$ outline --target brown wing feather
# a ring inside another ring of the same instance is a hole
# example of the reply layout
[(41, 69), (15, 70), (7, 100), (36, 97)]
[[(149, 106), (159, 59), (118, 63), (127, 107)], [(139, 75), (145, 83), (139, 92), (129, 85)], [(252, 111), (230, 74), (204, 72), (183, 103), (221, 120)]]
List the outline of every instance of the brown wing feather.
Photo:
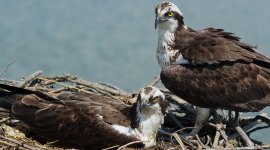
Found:
[[(91, 95), (87, 98), (79, 94), (79, 95), (68, 93), (57, 96), (63, 100), (64, 100), (64, 104), (58, 104), (44, 100), (34, 94), (25, 96), (21, 100), (14, 103), (12, 107), (12, 112), (14, 117), (24, 122), (36, 133), (46, 139), (52, 141), (58, 140), (56, 144), (67, 147), (84, 148), (99, 149), (108, 147), (117, 144), (121, 145), (138, 139), (119, 134), (119, 133), (111, 128), (109, 124), (115, 124), (128, 126), (130, 123), (129, 113), (124, 114), (112, 106), (108, 101), (104, 100), (102, 96), (98, 97)], [(126, 112), (131, 108), (127, 106), (122, 106)], [(113, 101), (114, 105), (116, 105), (116, 101)], [(120, 101), (118, 104), (121, 105)]]
[(193, 30), (189, 30), (192, 32), (184, 32), (183, 30), (177, 31), (175, 35), (176, 39), (174, 47), (180, 50), (184, 58), (188, 60), (194, 65), (201, 64), (210, 63), (210, 64), (223, 62), (226, 61), (233, 61), (242, 60), (248, 62), (258, 61), (263, 62), (270, 63), (270, 59), (260, 54), (255, 51), (255, 47), (245, 43), (241, 42), (239, 37), (234, 36), (233, 33), (225, 32), (221, 29), (208, 28), (201, 31), (197, 32)]
[(266, 106), (270, 105), (270, 69), (259, 66), (255, 64), (249, 63), (234, 62), (225, 64), (213, 65), (187, 66), (175, 65), (169, 66), (163, 69), (161, 73), (161, 79), (163, 83), (170, 91), (194, 105), (202, 107), (213, 108), (222, 108), (231, 110), (246, 111), (258, 111), (262, 109)]
[[(93, 112), (97, 112), (102, 116), (104, 121), (110, 124), (117, 124), (127, 126), (131, 125), (130, 124), (130, 107), (120, 100), (109, 98), (101, 95), (97, 95), (89, 93), (83, 92), (72, 93), (68, 92), (63, 92), (56, 96), (58, 100), (59, 99), (66, 101), (67, 100), (80, 101), (82, 102), (77, 104), (80, 105), (85, 105), (85, 103), (89, 105), (87, 109), (91, 109)], [(110, 111), (113, 113), (106, 113)], [(108, 110), (106, 111), (103, 110)]]

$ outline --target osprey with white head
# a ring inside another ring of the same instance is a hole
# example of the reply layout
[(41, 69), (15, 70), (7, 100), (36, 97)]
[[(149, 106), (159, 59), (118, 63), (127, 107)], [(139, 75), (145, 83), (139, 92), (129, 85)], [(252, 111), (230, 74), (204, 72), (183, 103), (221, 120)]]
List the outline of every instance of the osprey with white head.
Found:
[(143, 141), (135, 146), (142, 147), (153, 147), (156, 143), (156, 137), (158, 130), (164, 122), (164, 117), (167, 110), (167, 106), (164, 94), (157, 88), (150, 86), (143, 88), (139, 94), (135, 103), (132, 106), (124, 104), (121, 100), (100, 95), (98, 95), (82, 91), (78, 92), (62, 92), (51, 95), (38, 91), (20, 88), (4, 84), (0, 84), (0, 107), (10, 110), (10, 114), (15, 118), (25, 123), (29, 128), (33, 132), (39, 137), (45, 141), (58, 141), (53, 143), (59, 147), (72, 148), (98, 150), (117, 145), (122, 145), (136, 141)]
[(155, 28), (158, 28), (158, 39), (157, 58), (159, 63), (162, 68), (168, 65), (177, 64), (184, 64), (188, 63), (187, 60), (183, 59), (182, 55), (178, 49), (174, 47), (175, 43), (175, 33), (178, 28), (187, 28), (184, 24), (183, 18), (183, 14), (176, 5), (170, 2), (163, 2), (156, 7), (155, 12), (156, 13)]
[(156, 6), (155, 13), (156, 15), (155, 26), (158, 30), (158, 46), (156, 55), (159, 63), (163, 70), (160, 75), (162, 83), (174, 94), (194, 105), (200, 107), (198, 110), (195, 126), (197, 129), (192, 131), (192, 134), (197, 133), (203, 125), (203, 122), (207, 121), (210, 114), (209, 108), (218, 108), (242, 112), (259, 111), (265, 107), (270, 105), (270, 59), (256, 51), (256, 47), (240, 41), (240, 38), (229, 32), (226, 32), (222, 29), (208, 28), (196, 31), (189, 27), (185, 26), (183, 14), (176, 5), (170, 2), (163, 2)]

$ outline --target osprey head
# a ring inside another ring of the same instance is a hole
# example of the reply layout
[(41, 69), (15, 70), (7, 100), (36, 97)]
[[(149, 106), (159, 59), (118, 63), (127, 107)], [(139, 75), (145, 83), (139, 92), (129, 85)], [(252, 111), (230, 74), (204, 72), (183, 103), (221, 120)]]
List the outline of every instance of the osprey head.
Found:
[(182, 12), (179, 9), (176, 5), (171, 2), (162, 2), (162, 3), (156, 6), (155, 11), (156, 17), (155, 24), (155, 28), (170, 29), (174, 29), (178, 27), (180, 25), (184, 25), (183, 16)]
[(164, 105), (162, 104), (166, 103), (165, 100), (165, 95), (157, 88), (152, 86), (148, 86), (148, 87), (143, 88), (140, 93), (138, 97), (138, 101), (140, 101), (141, 107), (141, 109), (149, 109), (158, 110), (162, 110)]
[[(169, 108), (168, 105), (165, 100), (165, 96), (158, 88), (151, 86), (147, 86), (141, 90), (137, 98), (137, 102), (133, 104), (132, 109), (132, 118), (131, 127), (134, 128), (138, 128), (140, 123), (141, 123), (142, 119), (143, 116), (147, 118), (149, 118), (145, 116), (154, 114), (158, 115), (158, 118), (161, 119), (159, 115), (160, 113), (163, 116), (167, 113)], [(156, 123), (156, 125), (160, 125), (160, 123)]]

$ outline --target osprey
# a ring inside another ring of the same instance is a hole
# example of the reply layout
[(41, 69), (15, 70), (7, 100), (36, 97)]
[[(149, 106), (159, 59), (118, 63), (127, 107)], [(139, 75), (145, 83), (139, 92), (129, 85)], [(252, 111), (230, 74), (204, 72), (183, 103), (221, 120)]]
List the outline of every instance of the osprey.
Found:
[(197, 31), (184, 25), (183, 14), (176, 5), (170, 2), (163, 2), (156, 7), (155, 12), (156, 15), (155, 26), (158, 30), (158, 39), (157, 58), (162, 70), (160, 75), (162, 82), (171, 92), (184, 99), (188, 102), (199, 107), (195, 125), (196, 128), (190, 134), (197, 134), (202, 127), (202, 123), (208, 120), (210, 113), (209, 108), (220, 108), (240, 112), (249, 112), (260, 111), (265, 107), (270, 105), (270, 59), (255, 51), (256, 47), (240, 41), (240, 38), (236, 36), (232, 33), (226, 32), (222, 29), (209, 28)]
[(167, 108), (164, 94), (158, 89), (151, 86), (143, 88), (139, 94), (136, 102), (131, 107), (121, 102), (123, 101), (83, 92), (74, 93), (68, 92), (63, 92), (59, 94), (51, 96), (38, 91), (32, 91), (3, 84), (0, 84), (1, 91), (0, 94), (0, 106), (10, 110), (13, 117), (23, 122), (35, 133), (45, 141), (57, 141), (54, 143), (58, 146), (73, 148), (100, 149), (118, 145), (122, 145), (134, 141), (143, 141), (140, 146), (149, 147), (156, 145), (156, 135), (164, 120), (164, 115)]

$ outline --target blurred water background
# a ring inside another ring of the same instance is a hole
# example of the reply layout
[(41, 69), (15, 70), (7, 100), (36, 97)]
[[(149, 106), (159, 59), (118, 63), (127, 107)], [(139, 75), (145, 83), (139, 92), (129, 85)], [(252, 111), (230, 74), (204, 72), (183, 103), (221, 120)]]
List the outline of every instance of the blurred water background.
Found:
[[(97, 82), (101, 81), (116, 85), (128, 91), (132, 91), (145, 85), (155, 76), (159, 74), (160, 70), (155, 56), (157, 44), (157, 32), (154, 28), (154, 7), (161, 1), (131, 0), (116, 0), (112, 1), (90, 0), (9, 0), (0, 0), (0, 71), (5, 69), (6, 65), (14, 60), (16, 61), (2, 77), (19, 80), (22, 76), (30, 74), (39, 69), (43, 70), (45, 75), (56, 75), (64, 73), (68, 73), (75, 74), (85, 79)], [(195, 29), (200, 29), (208, 27), (222, 28), (235, 33), (248, 43), (259, 46), (260, 52), (270, 56), (270, 0), (228, 0), (224, 1), (210, 0), (179, 0), (173, 2), (177, 4), (184, 14), (186, 24)], [(253, 135), (254, 138), (265, 142), (270, 143), (270, 128)], [(265, 110), (270, 113), (269, 108)]]

